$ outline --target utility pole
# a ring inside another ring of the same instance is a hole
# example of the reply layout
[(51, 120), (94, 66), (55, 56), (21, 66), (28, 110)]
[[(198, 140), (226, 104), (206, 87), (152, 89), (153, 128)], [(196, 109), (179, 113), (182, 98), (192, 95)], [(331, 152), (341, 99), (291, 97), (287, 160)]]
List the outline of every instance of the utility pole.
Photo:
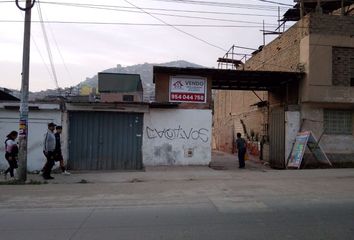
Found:
[(305, 11), (304, 0), (300, 0), (300, 19), (302, 20), (305, 15)]
[(35, 0), (26, 0), (26, 4), (25, 9), (19, 5), (19, 0), (16, 0), (16, 5), (20, 10), (25, 11), (24, 28), (23, 56), (22, 63), (22, 71), (21, 94), (20, 110), (19, 131), (19, 153), (18, 157), (19, 163), (18, 174), (19, 180), (23, 182), (27, 180), (27, 151), (28, 129), (28, 106), (29, 84), (29, 74), (30, 52), (30, 42), (31, 14), (31, 10), (35, 3)]

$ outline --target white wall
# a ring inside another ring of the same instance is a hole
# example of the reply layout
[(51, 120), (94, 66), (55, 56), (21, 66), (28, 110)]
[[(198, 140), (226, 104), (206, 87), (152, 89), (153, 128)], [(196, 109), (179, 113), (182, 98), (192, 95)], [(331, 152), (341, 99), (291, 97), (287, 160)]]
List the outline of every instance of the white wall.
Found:
[(285, 159), (287, 160), (289, 156), (296, 138), (297, 134), (300, 130), (300, 112), (296, 111), (286, 111), (285, 114)]
[[(150, 109), (149, 113), (144, 114), (143, 150), (143, 162), (145, 166), (164, 165), (207, 165), (211, 160), (211, 149), (212, 115), (211, 110), (199, 110), (191, 109), (187, 110), (177, 109)], [(192, 153), (189, 156), (188, 152)]]
[[(28, 150), (28, 171), (40, 170), (43, 166), (45, 162), (45, 158), (43, 155), (43, 138), (46, 131), (48, 122), (53, 122), (57, 124), (61, 124), (61, 114), (60, 110), (59, 105), (55, 104), (38, 104), (39, 110), (30, 110), (29, 117), (29, 127)], [(4, 143), (7, 134), (13, 130), (18, 131), (19, 125), (19, 110), (12, 110), (4, 109), (5, 103), (0, 103), (0, 141), (1, 139), (0, 150), (1, 155), (0, 158), (0, 169), (4, 169), (8, 167), (8, 164), (4, 157)]]

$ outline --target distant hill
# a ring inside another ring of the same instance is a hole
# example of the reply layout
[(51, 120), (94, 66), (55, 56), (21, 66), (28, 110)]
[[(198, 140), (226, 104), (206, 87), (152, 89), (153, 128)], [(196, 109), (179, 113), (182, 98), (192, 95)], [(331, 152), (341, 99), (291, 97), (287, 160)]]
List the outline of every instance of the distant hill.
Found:
[[(153, 66), (159, 66), (178, 67), (185, 68), (183, 67), (199, 68), (203, 68), (203, 66), (192, 63), (182, 60), (178, 61), (174, 61), (165, 63), (156, 64), (150, 63), (138, 64), (124, 67), (119, 64), (116, 67), (103, 70), (101, 72), (119, 73), (140, 74), (142, 81), (144, 89), (144, 94), (145, 98), (150, 98), (154, 95), (153, 74)], [(87, 77), (84, 81), (75, 86), (70, 87), (60, 90), (61, 95), (73, 95), (78, 94), (79, 90), (82, 86), (98, 87), (98, 77), (96, 73), (93, 77)], [(59, 90), (49, 89), (43, 91), (30, 93), (30, 100), (43, 99), (49, 96), (55, 96), (59, 95)], [(19, 91), (13, 91), (14, 96), (19, 96)]]
[[(197, 68), (204, 67), (199, 65), (185, 61), (181, 60), (179, 61), (174, 61), (165, 63), (155, 64), (148, 63), (140, 64), (124, 67), (118, 64), (115, 68), (111, 68), (101, 71), (102, 72), (119, 73), (140, 74), (142, 81), (144, 86), (149, 85), (151, 85), (153, 81), (153, 66), (156, 65), (160, 66), (177, 67), (193, 67)], [(98, 78), (97, 74), (90, 78), (85, 78), (87, 79), (79, 84), (80, 85), (87, 85), (93, 87), (97, 87), (98, 83)]]

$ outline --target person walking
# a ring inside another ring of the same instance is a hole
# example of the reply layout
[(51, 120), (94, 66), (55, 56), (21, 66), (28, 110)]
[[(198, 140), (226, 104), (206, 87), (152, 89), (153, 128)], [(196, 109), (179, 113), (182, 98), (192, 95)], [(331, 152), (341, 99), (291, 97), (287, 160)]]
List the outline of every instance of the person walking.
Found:
[(53, 179), (55, 178), (51, 176), (51, 170), (55, 163), (55, 157), (54, 153), (56, 144), (56, 138), (55, 140), (54, 130), (56, 126), (56, 125), (52, 122), (48, 124), (48, 129), (46, 135), (45, 133), (43, 152), (46, 158), (46, 163), (43, 169), (43, 178), (47, 180)]
[(62, 132), (62, 126), (56, 126), (55, 139), (56, 139), (55, 144), (54, 156), (55, 162), (60, 162), (60, 166), (63, 175), (69, 175), (71, 174), (67, 171), (65, 166), (63, 157), (61, 147), (61, 141), (60, 136)]
[(7, 139), (5, 141), (5, 159), (8, 161), (9, 167), (4, 173), (4, 176), (6, 180), (7, 178), (7, 174), (10, 173), (11, 180), (14, 180), (14, 169), (18, 168), (17, 160), (18, 156), (18, 146), (15, 140), (16, 140), (18, 136), (18, 132), (14, 131), (12, 131), (7, 135)]
[(238, 152), (239, 166), (240, 170), (241, 168), (245, 168), (245, 156), (247, 147), (245, 139), (244, 140), (241, 136), (241, 133), (237, 133), (236, 146)]

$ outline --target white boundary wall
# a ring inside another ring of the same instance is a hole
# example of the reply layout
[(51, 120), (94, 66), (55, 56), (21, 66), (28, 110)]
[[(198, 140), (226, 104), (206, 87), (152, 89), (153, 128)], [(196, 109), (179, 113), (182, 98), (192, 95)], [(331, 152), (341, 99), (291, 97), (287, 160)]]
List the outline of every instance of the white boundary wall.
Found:
[(293, 147), (297, 135), (300, 130), (300, 112), (296, 111), (286, 111), (285, 114), (285, 160), (287, 161)]
[[(49, 122), (53, 122), (57, 124), (61, 124), (61, 115), (60, 106), (57, 104), (30, 104), (30, 106), (38, 107), (38, 110), (30, 110), (29, 115), (29, 125), (28, 148), (28, 171), (40, 170), (43, 166), (45, 162), (45, 158), (43, 154), (43, 141), (44, 135), (47, 130), (47, 125)], [(6, 160), (5, 161), (4, 143), (7, 134), (13, 130), (18, 131), (19, 125), (19, 110), (6, 109), (5, 106), (15, 107), (19, 106), (19, 103), (8, 103), (0, 102), (0, 141), (1, 139), (0, 148), (0, 169), (5, 169), (9, 166)], [(63, 149), (63, 152), (66, 152), (66, 149)]]
[(152, 108), (149, 112), (144, 114), (143, 145), (142, 151), (143, 157), (143, 163), (145, 166), (168, 165), (208, 165), (211, 160), (211, 144), (212, 122), (212, 114), (211, 110), (202, 110), (190, 109), (186, 110), (180, 109), (156, 109)]

